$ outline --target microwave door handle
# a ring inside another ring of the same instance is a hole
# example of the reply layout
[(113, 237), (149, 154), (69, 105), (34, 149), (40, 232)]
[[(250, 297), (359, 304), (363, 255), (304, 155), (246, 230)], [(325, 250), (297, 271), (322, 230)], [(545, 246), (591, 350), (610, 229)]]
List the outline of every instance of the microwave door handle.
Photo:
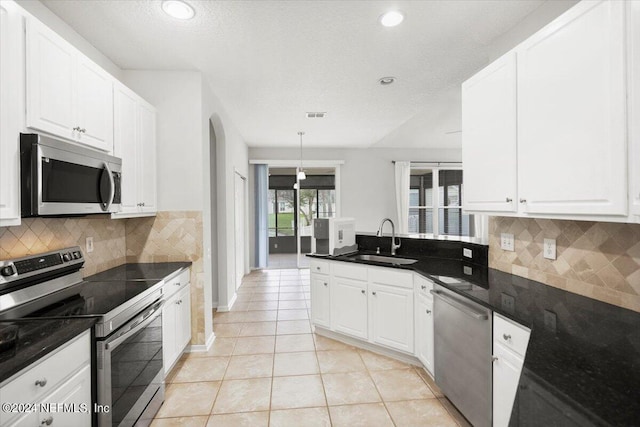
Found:
[(145, 327), (158, 317), (162, 313), (161, 309), (165, 301), (161, 301), (155, 304), (152, 309), (151, 309), (134, 322), (131, 328), (121, 335), (118, 336), (105, 344), (105, 350), (111, 351), (116, 348), (122, 343)]
[(115, 195), (115, 182), (110, 168), (107, 162), (105, 162), (104, 165), (104, 170), (107, 172), (109, 180), (110, 185), (110, 189), (109, 196), (107, 204), (103, 202), (103, 211), (108, 212), (113, 202)]

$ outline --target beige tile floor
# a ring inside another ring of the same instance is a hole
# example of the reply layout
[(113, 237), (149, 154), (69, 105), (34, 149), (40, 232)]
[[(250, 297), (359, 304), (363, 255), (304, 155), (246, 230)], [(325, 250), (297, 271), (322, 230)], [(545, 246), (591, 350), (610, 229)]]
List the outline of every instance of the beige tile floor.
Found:
[(217, 338), (209, 352), (185, 354), (168, 377), (165, 401), (151, 427), (181, 426), (196, 427), (289, 426), (293, 427), (334, 426), (468, 426), (466, 422), (441, 393), (422, 369), (314, 334), (309, 321), (309, 270), (282, 269), (257, 271), (245, 277), (232, 311), (214, 314), (214, 330)]

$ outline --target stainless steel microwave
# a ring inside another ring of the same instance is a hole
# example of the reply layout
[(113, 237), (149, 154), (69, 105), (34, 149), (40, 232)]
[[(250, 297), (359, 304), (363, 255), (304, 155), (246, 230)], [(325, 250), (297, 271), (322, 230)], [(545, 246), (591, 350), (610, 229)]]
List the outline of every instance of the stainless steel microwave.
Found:
[(36, 134), (20, 134), (21, 217), (81, 215), (117, 212), (120, 208), (121, 196), (121, 175), (122, 163), (120, 159), (99, 151), (79, 146), (47, 136)]

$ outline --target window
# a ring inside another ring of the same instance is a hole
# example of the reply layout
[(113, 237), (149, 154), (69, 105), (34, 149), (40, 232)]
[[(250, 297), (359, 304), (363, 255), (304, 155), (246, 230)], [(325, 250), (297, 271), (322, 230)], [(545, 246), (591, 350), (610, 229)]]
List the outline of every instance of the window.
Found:
[(458, 236), (475, 236), (473, 216), (462, 212), (463, 182), (463, 172), (459, 169), (448, 169), (417, 167), (412, 166), (410, 178), (409, 201), (409, 211), (408, 232), (413, 233)]
[(270, 237), (283, 236), (293, 236), (295, 228), (294, 207), (294, 190), (271, 189), (269, 192), (269, 215), (268, 228)]
[(329, 218), (335, 216), (335, 189), (314, 189), (304, 188), (300, 190), (300, 210), (301, 232), (301, 236), (312, 236), (312, 219), (317, 218)]

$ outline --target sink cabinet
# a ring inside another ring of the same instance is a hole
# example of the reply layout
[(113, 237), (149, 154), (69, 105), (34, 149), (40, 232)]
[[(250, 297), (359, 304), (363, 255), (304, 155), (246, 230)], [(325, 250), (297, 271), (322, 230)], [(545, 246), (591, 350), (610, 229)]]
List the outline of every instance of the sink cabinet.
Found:
[(367, 293), (367, 284), (366, 280), (357, 280), (343, 277), (335, 276), (332, 281), (331, 316), (332, 321), (331, 324), (333, 330), (349, 335), (366, 340), (368, 339), (367, 309), (368, 308)]

